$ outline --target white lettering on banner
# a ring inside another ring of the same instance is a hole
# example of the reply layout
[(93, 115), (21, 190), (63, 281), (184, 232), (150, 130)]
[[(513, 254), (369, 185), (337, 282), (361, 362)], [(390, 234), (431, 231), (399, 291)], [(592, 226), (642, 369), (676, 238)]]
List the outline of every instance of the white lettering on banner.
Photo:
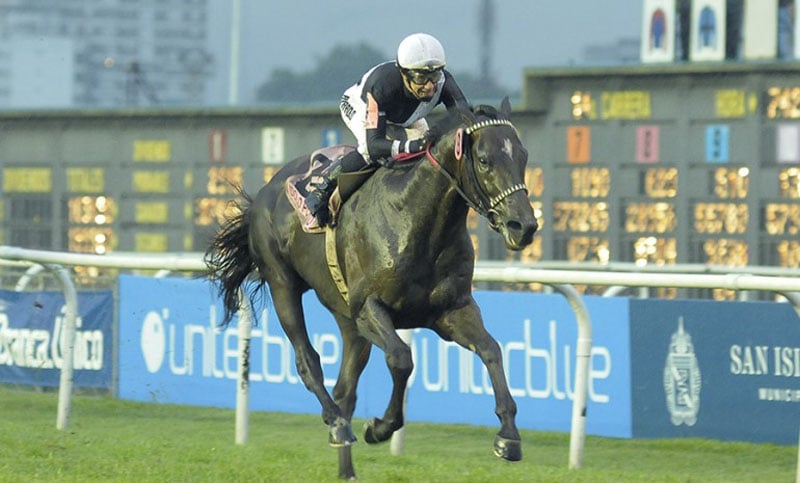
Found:
[(769, 346), (748, 346), (732, 345), (729, 350), (730, 356), (730, 373), (736, 375), (762, 375), (769, 373), (768, 364), (768, 360)]
[(800, 377), (800, 348), (796, 347), (773, 347), (775, 365), (774, 376), (795, 377)]
[[(186, 324), (181, 327), (169, 323), (169, 309), (146, 314), (142, 327), (142, 352), (149, 372), (158, 372), (166, 355), (169, 372), (180, 377), (199, 373), (204, 377), (236, 379), (238, 372), (238, 334), (235, 328), (220, 330), (217, 326), (216, 307), (210, 306), (208, 324)], [(573, 399), (574, 393), (572, 346), (559, 341), (557, 321), (549, 320), (547, 343), (543, 346), (535, 346), (531, 319), (524, 319), (520, 336), (501, 345), (509, 387), (513, 396), (537, 399)], [(438, 339), (413, 337), (411, 346), (414, 369), (409, 380), (409, 388), (418, 381), (427, 392), (449, 392), (455, 388), (461, 393), (480, 395), (494, 395), (488, 372), (476, 355), (454, 343)], [(293, 362), (293, 348), (285, 334), (270, 334), (269, 313), (266, 309), (261, 311), (259, 324), (251, 331), (251, 344), (256, 350), (251, 350), (250, 382), (302, 384)], [(321, 332), (309, 334), (313, 346), (318, 353), (324, 374), (334, 377), (324, 377), (326, 387), (333, 387), (336, 380), (332, 368), (340, 364), (342, 356), (341, 340), (338, 333)], [(607, 347), (595, 345), (592, 349), (590, 361), (588, 399), (598, 403), (609, 403), (610, 395), (597, 391), (595, 383), (610, 378), (612, 369), (611, 354)], [(449, 367), (454, 350), (457, 368)]]
[(729, 347), (729, 357), (730, 361), (729, 370), (732, 375), (758, 376), (800, 377), (800, 347), (759, 345), (755, 346), (734, 344)]
[[(534, 346), (530, 319), (524, 319), (522, 341), (510, 341), (501, 345), (507, 378), (512, 396), (536, 399), (574, 399), (574, 389), (571, 345), (563, 345), (563, 368), (559, 367), (557, 323), (553, 319), (549, 323), (548, 347), (544, 348)], [(411, 340), (415, 368), (414, 375), (420, 370), (423, 386), (427, 392), (449, 392), (450, 369), (449, 364), (449, 352), (452, 348), (458, 351), (458, 390), (462, 393), (494, 395), (488, 372), (477, 356), (454, 343), (439, 339), (436, 351), (429, 347), (427, 337), (420, 342), (415, 338)], [(599, 393), (595, 388), (595, 381), (608, 379), (611, 374), (611, 354), (606, 346), (593, 346), (591, 354), (588, 394), (589, 400), (599, 403), (609, 403), (610, 395)], [(518, 372), (521, 367), (524, 375), (524, 387), (515, 387), (512, 382), (518, 381)], [(512, 357), (512, 353), (520, 353), (524, 358), (524, 364), (518, 364), (518, 355)], [(438, 377), (434, 380), (432, 373), (434, 366)], [(481, 373), (480, 380), (476, 382), (477, 372)], [(416, 350), (419, 343), (422, 351)], [(414, 333), (421, 331), (417, 328)], [(533, 381), (542, 381), (537, 384)]]
[[(42, 329), (11, 328), (8, 316), (5, 312), (0, 312), (0, 365), (14, 366), (41, 369), (61, 368), (63, 364), (63, 345), (62, 336), (65, 319), (66, 307), (62, 306), (59, 315), (55, 317), (52, 336), (48, 330)], [(103, 350), (104, 346), (103, 333), (99, 330), (76, 330), (74, 347), (73, 364), (75, 370), (91, 370), (98, 371), (103, 369)], [(82, 326), (82, 318), (76, 317), (76, 325), (78, 329)]]

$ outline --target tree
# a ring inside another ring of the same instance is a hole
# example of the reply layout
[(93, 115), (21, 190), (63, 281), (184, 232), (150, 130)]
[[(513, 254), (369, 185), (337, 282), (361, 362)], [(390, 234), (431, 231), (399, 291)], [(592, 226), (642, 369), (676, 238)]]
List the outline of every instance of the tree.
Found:
[(328, 55), (319, 59), (315, 68), (311, 72), (295, 73), (285, 68), (275, 69), (268, 80), (258, 88), (256, 97), (259, 102), (272, 103), (291, 103), (328, 102), (338, 104), (339, 99), (344, 90), (357, 81), (360, 76), (375, 65), (390, 58), (379, 51), (363, 42), (353, 46), (343, 45), (334, 46)]
[[(256, 98), (258, 102), (274, 104), (294, 104), (321, 103), (338, 104), (341, 94), (372, 67), (391, 58), (363, 42), (353, 46), (343, 45), (334, 46), (328, 55), (318, 59), (317, 65), (310, 72), (296, 73), (286, 68), (279, 68), (272, 71), (270, 78), (258, 88)], [(460, 86), (469, 100), (490, 100), (494, 103), (498, 102), (504, 95), (516, 95), (505, 87), (498, 85), (489, 73), (483, 73), (479, 77), (467, 72), (454, 73)]]

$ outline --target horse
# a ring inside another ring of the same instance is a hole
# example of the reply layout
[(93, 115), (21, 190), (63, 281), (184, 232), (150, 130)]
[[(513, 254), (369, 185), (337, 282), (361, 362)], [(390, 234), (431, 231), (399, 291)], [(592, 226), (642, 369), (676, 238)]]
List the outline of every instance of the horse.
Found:
[[(350, 422), (355, 409), (357, 384), (374, 345), (382, 350), (394, 384), (384, 415), (367, 422), (363, 439), (371, 444), (387, 441), (404, 423), (403, 398), (413, 365), (410, 347), (396, 334), (397, 329), (427, 328), (477, 354), (489, 372), (495, 398), (495, 411), (501, 425), (494, 441), (494, 453), (508, 462), (522, 459), (521, 439), (515, 421), (517, 409), (506, 380), (500, 346), (484, 327), (481, 312), (471, 293), (475, 256), (466, 223), (470, 207), (486, 218), (490, 227), (502, 236), (508, 249), (519, 251), (531, 243), (538, 226), (524, 181), (527, 152), (509, 118), (511, 107), (506, 97), (498, 108), (482, 105), (448, 114), (431, 126), (432, 139), (422, 159), (377, 169), (340, 208), (335, 229), (325, 229), (335, 242), (335, 251), (327, 260), (325, 236), (305, 232), (286, 192), (287, 180), (307, 169), (309, 155), (298, 157), (282, 167), (254, 198), (240, 189), (237, 214), (224, 222), (204, 253), (209, 277), (216, 285), (225, 309), (224, 323), (229, 322), (239, 309), (239, 290), (249, 290), (249, 304), (261, 289), (268, 289), (281, 326), (294, 348), (298, 375), (320, 402), (330, 445), (339, 449), (339, 477), (355, 478), (349, 446), (357, 441)], [(320, 358), (308, 336), (301, 299), (303, 293), (313, 288), (322, 304), (332, 313), (344, 340), (341, 367), (331, 395), (324, 386)], [(326, 266), (331, 260), (340, 274), (339, 284)]]

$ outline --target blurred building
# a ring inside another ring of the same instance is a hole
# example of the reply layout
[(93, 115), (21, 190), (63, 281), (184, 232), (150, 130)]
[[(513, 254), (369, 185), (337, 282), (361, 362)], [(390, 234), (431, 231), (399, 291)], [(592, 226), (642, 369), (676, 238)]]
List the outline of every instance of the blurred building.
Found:
[(113, 107), (118, 106), (202, 104), (207, 95), (207, 82), (214, 68), (213, 58), (208, 52), (208, 0), (5, 0), (0, 3), (0, 108), (55, 107)]
[(609, 66), (627, 64), (638, 64), (640, 61), (640, 38), (636, 37), (620, 38), (610, 43), (589, 45), (583, 49), (583, 56), (581, 64), (590, 66), (605, 65)]

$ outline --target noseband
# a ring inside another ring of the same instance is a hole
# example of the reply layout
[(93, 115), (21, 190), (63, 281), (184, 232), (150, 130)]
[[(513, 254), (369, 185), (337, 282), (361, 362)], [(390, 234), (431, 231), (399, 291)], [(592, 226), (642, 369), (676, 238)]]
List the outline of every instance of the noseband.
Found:
[[(478, 179), (474, 160), (471, 154), (471, 147), (465, 150), (464, 155), (468, 160), (471, 168), (468, 172), (471, 184), (475, 185), (478, 192), (478, 201), (474, 201), (463, 191), (454, 177), (445, 169), (441, 165), (427, 146), (426, 154), (432, 164), (451, 181), (456, 190), (468, 206), (487, 219), (494, 228), (494, 215), (497, 213), (494, 208), (507, 197), (518, 191), (528, 191), (527, 186), (523, 183), (516, 184), (509, 187), (496, 196), (490, 197), (481, 184)], [(504, 125), (516, 129), (510, 121), (503, 119), (491, 119), (478, 122), (463, 129), (465, 135), (470, 136), (476, 131), (486, 127)], [(456, 146), (457, 153), (461, 153), (458, 138)]]

